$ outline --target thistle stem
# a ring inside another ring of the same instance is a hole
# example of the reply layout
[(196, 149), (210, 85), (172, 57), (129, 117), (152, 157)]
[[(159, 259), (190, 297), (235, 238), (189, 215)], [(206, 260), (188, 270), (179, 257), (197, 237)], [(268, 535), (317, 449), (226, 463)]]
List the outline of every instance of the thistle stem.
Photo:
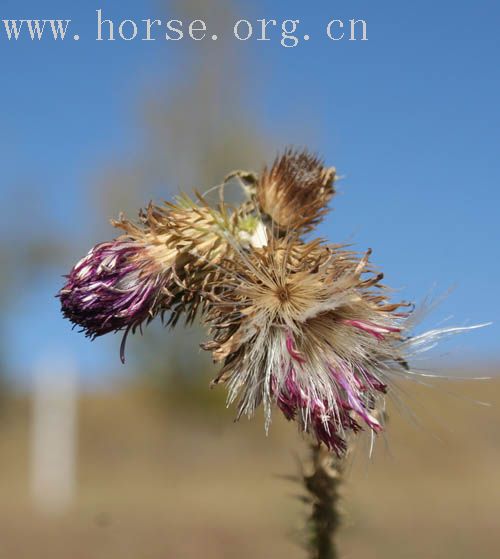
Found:
[(308, 475), (303, 474), (303, 482), (308, 494), (307, 501), (311, 503), (312, 509), (309, 519), (308, 528), (310, 559), (339, 559), (335, 538), (341, 522), (339, 510), (339, 489), (341, 482), (341, 470), (340, 461), (335, 459), (322, 445), (313, 444), (311, 448), (312, 473)]

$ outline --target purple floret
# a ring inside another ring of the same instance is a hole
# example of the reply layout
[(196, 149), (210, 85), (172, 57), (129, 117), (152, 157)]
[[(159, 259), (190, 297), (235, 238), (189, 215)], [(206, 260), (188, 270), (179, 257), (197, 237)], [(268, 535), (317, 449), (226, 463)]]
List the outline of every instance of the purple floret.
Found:
[(151, 318), (159, 305), (163, 276), (159, 271), (151, 270), (151, 264), (143, 255), (144, 248), (140, 244), (130, 241), (117, 241), (97, 244), (85, 257), (76, 264), (67, 277), (67, 282), (59, 293), (63, 315), (75, 325), (80, 326), (87, 336), (93, 339), (109, 332), (125, 330), (126, 335), (130, 330), (134, 331), (143, 322)]

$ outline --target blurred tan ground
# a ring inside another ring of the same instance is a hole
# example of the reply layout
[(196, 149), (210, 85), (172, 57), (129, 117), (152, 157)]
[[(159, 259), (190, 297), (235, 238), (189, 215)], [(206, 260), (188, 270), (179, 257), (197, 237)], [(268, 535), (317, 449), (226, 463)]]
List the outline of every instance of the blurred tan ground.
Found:
[[(293, 426), (275, 418), (269, 438), (264, 437), (261, 419), (232, 424), (232, 411), (218, 411), (220, 396), (210, 393), (218, 405), (197, 410), (171, 398), (169, 403), (145, 390), (129, 389), (114, 393), (83, 396), (80, 405), (80, 432), (78, 470), (78, 494), (72, 510), (62, 517), (47, 517), (33, 510), (28, 483), (28, 445), (29, 407), (27, 399), (19, 398), (6, 404), (0, 422), (0, 558), (101, 559), (281, 558), (296, 559), (306, 556), (289, 538), (301, 525), (303, 506), (293, 497), (300, 489), (277, 476), (296, 473), (295, 453), (304, 454), (305, 447)], [(441, 383), (438, 388), (428, 389), (405, 385), (408, 403), (413, 406), (423, 426), (415, 427), (409, 418), (391, 411), (386, 443), (378, 439), (373, 460), (367, 458), (367, 443), (359, 447), (349, 468), (344, 494), (345, 523), (341, 539), (342, 558), (500, 558), (500, 380), (480, 383)], [(478, 398), (494, 404), (486, 409), (467, 400)], [(447, 390), (457, 393), (458, 397), (446, 395)]]

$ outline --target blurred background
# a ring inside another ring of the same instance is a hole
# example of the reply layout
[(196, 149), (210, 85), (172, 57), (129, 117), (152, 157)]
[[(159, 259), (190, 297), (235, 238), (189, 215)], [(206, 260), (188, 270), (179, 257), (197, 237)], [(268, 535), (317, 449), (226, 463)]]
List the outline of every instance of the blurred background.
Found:
[[(421, 327), (494, 323), (444, 344), (418, 366), (454, 377), (453, 381), (400, 386), (405, 394), (403, 410), (389, 406), (389, 429), (369, 458), (367, 441), (361, 440), (348, 464), (344, 494), (345, 523), (340, 544), (343, 558), (499, 557), (500, 461), (499, 303), (498, 208), (500, 204), (498, 24), (500, 9), (495, 1), (402, 3), (394, 1), (343, 0), (328, 2), (207, 0), (66, 2), (2, 1), (1, 18), (71, 18), (80, 41), (9, 41), (1, 34), (2, 64), (0, 222), (0, 557), (149, 558), (299, 558), (305, 555), (297, 541), (307, 511), (297, 498), (301, 488), (279, 476), (295, 475), (307, 448), (293, 426), (276, 417), (267, 439), (261, 419), (233, 424), (234, 410), (225, 408), (223, 389), (208, 391), (213, 370), (208, 356), (196, 350), (203, 334), (194, 328), (170, 332), (155, 324), (129, 342), (126, 366), (118, 361), (119, 335), (90, 342), (61, 318), (56, 294), (71, 266), (95, 243), (116, 235), (108, 221), (122, 210), (131, 217), (150, 200), (166, 200), (179, 191), (215, 186), (232, 169), (257, 170), (286, 145), (306, 146), (320, 154), (341, 176), (332, 212), (320, 227), (320, 234), (333, 242), (350, 242), (363, 251), (370, 247), (396, 297), (418, 301), (447, 294)], [(110, 19), (204, 19), (219, 41), (96, 42), (96, 9)], [(300, 19), (299, 36), (309, 32), (311, 39), (291, 49), (281, 46), (278, 28), (270, 35), (274, 40), (240, 42), (229, 36), (235, 20)], [(365, 18), (369, 41), (327, 41), (323, 28), (333, 19)], [(463, 380), (490, 375), (490, 381)]]

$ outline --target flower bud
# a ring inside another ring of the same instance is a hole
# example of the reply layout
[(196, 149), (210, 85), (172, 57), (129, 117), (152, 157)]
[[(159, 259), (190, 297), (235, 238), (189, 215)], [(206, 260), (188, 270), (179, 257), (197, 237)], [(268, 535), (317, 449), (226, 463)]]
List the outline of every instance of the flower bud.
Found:
[(256, 198), (261, 211), (270, 218), (273, 227), (280, 233), (291, 231), (305, 232), (311, 230), (321, 219), (327, 210), (326, 206), (334, 194), (335, 169), (325, 167), (321, 160), (306, 151), (296, 151), (288, 148), (282, 155), (277, 157), (270, 169), (265, 168), (257, 184)]

